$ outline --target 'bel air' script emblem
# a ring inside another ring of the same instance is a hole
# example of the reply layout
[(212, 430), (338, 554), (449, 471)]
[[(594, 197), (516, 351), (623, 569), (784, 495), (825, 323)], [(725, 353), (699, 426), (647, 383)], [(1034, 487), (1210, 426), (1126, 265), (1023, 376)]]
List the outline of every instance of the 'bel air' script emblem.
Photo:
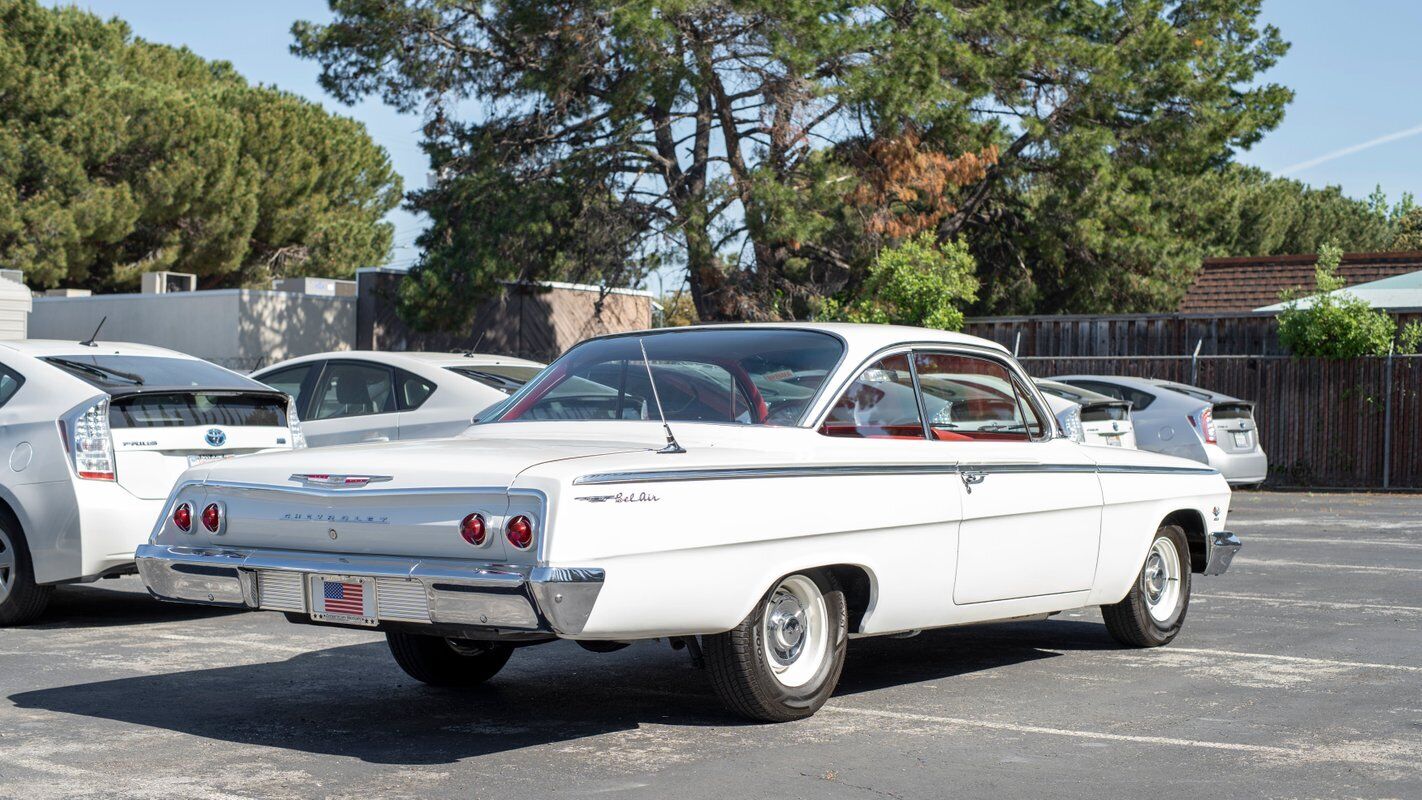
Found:
[(587, 496), (582, 496), (574, 499), (594, 503), (602, 503), (606, 502), (623, 503), (656, 502), (661, 499), (657, 496), (646, 492), (626, 493), (619, 492), (615, 494)]

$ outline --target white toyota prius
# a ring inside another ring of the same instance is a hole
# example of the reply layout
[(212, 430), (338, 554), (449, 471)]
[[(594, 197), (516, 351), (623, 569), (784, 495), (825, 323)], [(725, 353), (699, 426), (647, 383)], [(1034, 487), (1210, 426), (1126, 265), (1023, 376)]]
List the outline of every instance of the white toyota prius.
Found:
[(0, 343), (0, 495), (0, 626), (21, 624), (43, 613), (53, 586), (133, 573), (135, 548), (148, 536), (178, 475), (199, 462), (254, 452), (303, 446), (299, 425), (284, 394), (209, 362), (169, 350), (134, 344), (26, 340)]

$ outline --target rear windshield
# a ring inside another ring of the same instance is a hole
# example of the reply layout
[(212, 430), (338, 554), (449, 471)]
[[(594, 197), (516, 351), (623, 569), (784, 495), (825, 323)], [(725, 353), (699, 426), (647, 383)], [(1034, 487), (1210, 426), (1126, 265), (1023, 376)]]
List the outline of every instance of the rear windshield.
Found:
[(693, 329), (599, 339), (580, 344), (542, 372), (540, 377), (504, 404), (497, 421), (560, 420), (654, 420), (658, 418), (657, 397), (668, 420), (755, 425), (799, 425), (825, 376), (836, 367), (844, 349), (839, 339), (827, 334), (802, 329), (727, 328), (723, 329)]
[(1061, 382), (1076, 386), (1110, 397), (1130, 403), (1132, 408), (1136, 410), (1143, 410), (1149, 407), (1155, 400), (1155, 395), (1129, 387), (1116, 385), (1088, 379), (1066, 379)]
[(205, 361), (154, 356), (110, 355), (82, 355), (52, 356), (41, 359), (105, 391), (132, 389), (136, 387), (199, 387), (207, 389), (266, 389), (261, 384)]
[(1081, 422), (1122, 421), (1129, 419), (1129, 408), (1125, 405), (1103, 403), (1084, 406), (1081, 413)]
[(175, 392), (137, 395), (117, 398), (110, 404), (110, 426), (115, 429), (130, 428), (198, 426), (262, 426), (287, 427), (287, 401), (284, 397), (236, 394)]
[(542, 368), (525, 366), (478, 365), (480, 366), (452, 366), (445, 369), (509, 394), (515, 392), (540, 372)]
[(1247, 403), (1220, 403), (1213, 406), (1212, 416), (1214, 420), (1243, 419), (1248, 420), (1252, 419), (1252, 406)]

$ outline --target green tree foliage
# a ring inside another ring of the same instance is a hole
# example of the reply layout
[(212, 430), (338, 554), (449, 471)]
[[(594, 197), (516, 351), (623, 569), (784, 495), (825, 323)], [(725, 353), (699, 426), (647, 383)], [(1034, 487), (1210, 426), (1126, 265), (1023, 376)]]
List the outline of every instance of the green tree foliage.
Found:
[(103, 290), (136, 288), (140, 272), (168, 269), (197, 273), (203, 287), (257, 285), (283, 274), (349, 276), (356, 267), (379, 264), (388, 257), (393, 231), (381, 218), (400, 201), (400, 182), (383, 150), (372, 142), (359, 122), (330, 115), (313, 103), (273, 89), (249, 86), (226, 62), (206, 62), (188, 51), (136, 40), (121, 20), (104, 21), (76, 8), (44, 9), (34, 0), (0, 0), (0, 265), (25, 270), (27, 281), (36, 287), (71, 286)]
[(883, 3), (846, 0), (666, 0), (551, 2), (540, 0), (331, 0), (331, 24), (297, 23), (295, 51), (321, 63), (323, 86), (347, 103), (375, 94), (400, 109), (427, 111), (426, 144), (441, 180), (411, 201), (434, 218), (408, 299), (416, 316), (454, 325), (467, 316), (470, 296), (502, 279), (566, 275), (627, 281), (656, 263), (686, 265), (689, 291), (702, 320), (796, 318), (813, 314), (827, 297), (855, 296), (878, 252), (926, 229), (944, 243), (962, 239), (977, 258), (986, 309), (1096, 310), (1168, 306), (1187, 282), (1200, 253), (1165, 213), (1173, 199), (1162, 192), (1217, 169), (1279, 122), (1290, 92), (1259, 78), (1287, 49), (1274, 28), (1258, 26), (1259, 0), (921, 0)]
[(1188, 231), (1204, 256), (1282, 255), (1318, 252), (1326, 244), (1337, 244), (1346, 252), (1382, 251), (1391, 247), (1395, 222), (1384, 206), (1380, 212), (1376, 197), (1367, 202), (1346, 197), (1338, 187), (1313, 188), (1296, 180), (1274, 177), (1259, 169), (1232, 164), (1223, 169), (1207, 173), (1181, 189), (1170, 215), (1180, 230)]
[(1413, 251), (1422, 250), (1422, 208), (1411, 208), (1396, 221), (1394, 229), (1394, 238), (1391, 244), (1391, 249), (1402, 251)]
[(931, 233), (924, 232), (900, 245), (883, 249), (870, 265), (867, 277), (853, 300), (844, 303), (832, 297), (825, 301), (822, 318), (854, 322), (910, 325), (951, 330), (960, 330), (965, 319), (960, 309), (975, 300), (978, 287), (975, 261), (964, 242), (938, 243)]
[(1398, 333), (1398, 341), (1397, 352), (1404, 354), (1422, 354), (1422, 321), (1414, 320), (1402, 326)]
[(1328, 244), (1319, 249), (1315, 292), (1309, 304), (1302, 304), (1298, 296), (1285, 296), (1290, 304), (1278, 315), (1280, 340), (1289, 351), (1298, 356), (1338, 359), (1386, 355), (1392, 346), (1397, 330), (1396, 322), (1387, 313), (1373, 309), (1367, 302), (1346, 293), (1332, 294), (1346, 285), (1336, 273), (1343, 251), (1337, 245)]

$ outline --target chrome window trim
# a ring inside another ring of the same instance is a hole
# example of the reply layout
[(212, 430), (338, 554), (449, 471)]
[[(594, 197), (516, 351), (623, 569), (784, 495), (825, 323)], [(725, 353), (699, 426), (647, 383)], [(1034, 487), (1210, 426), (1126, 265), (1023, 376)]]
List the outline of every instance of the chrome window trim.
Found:
[(574, 479), (573, 486), (584, 486), (658, 482), (810, 477), (857, 477), (861, 476), (955, 474), (963, 472), (1010, 473), (1028, 474), (1038, 473), (1184, 474), (1217, 475), (1217, 470), (1207, 467), (1128, 466), (1122, 465), (963, 462), (944, 464), (901, 464), (798, 466), (650, 470), (587, 474)]

